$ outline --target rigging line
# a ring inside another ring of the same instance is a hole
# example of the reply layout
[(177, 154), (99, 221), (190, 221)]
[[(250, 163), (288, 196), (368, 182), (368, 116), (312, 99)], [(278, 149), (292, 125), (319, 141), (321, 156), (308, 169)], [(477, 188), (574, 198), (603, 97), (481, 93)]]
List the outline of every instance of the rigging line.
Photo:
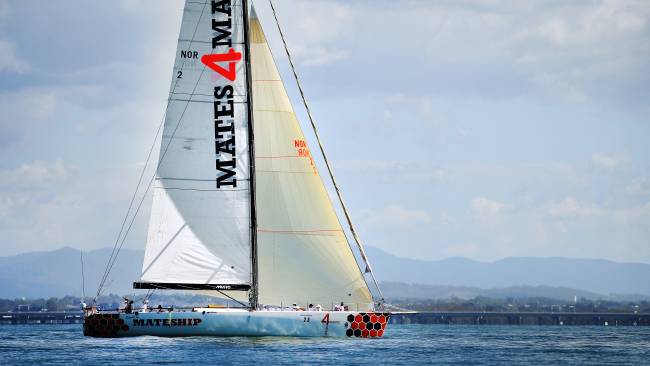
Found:
[[(165, 120), (169, 106), (168, 102), (159, 125), (147, 157), (145, 164), (142, 169), (135, 192), (132, 197), (114, 245), (99, 286), (94, 301), (99, 297), (113, 266), (121, 249), (122, 245), (128, 234), (128, 230), (124, 235), (124, 239), (116, 251), (117, 246), (134, 203), (136, 197), (141, 185), (144, 174), (148, 165), (157, 140)], [(208, 2), (204, 3), (190, 42), (190, 47), (194, 41), (199, 25)], [(148, 184), (147, 188), (129, 226), (129, 230), (150, 187), (153, 179)], [(190, 101), (188, 101), (176, 127), (165, 150), (166, 152), (180, 123)], [(178, 79), (176, 79), (168, 98), (169, 100), (178, 85)], [(192, 94), (194, 93), (203, 73), (203, 71), (194, 87)], [(164, 157), (164, 153), (160, 158), (156, 168), (156, 172)], [(185, 61), (181, 64), (180, 71), (185, 67)], [(154, 179), (156, 174), (154, 172)]]
[[(134, 202), (141, 185), (144, 174), (148, 165), (158, 137), (164, 123), (169, 105), (168, 102), (160, 122), (144, 165), (140, 175), (136, 189), (132, 197), (114, 245), (99, 286), (96, 297), (98, 297), (103, 287), (110, 272), (109, 267), (112, 268), (111, 262), (115, 262), (118, 254), (119, 254), (119, 250), (115, 251), (132, 208)], [(190, 41), (190, 48), (194, 40), (197, 31), (207, 3), (204, 3), (200, 16)], [(170, 99), (178, 85), (178, 79), (176, 79), (171, 91), (170, 91), (168, 99)], [(186, 61), (184, 60), (179, 69), (181, 70), (184, 68)]]
[[(124, 244), (128, 234), (132, 227), (136, 217), (140, 210), (148, 192), (149, 191), (156, 176), (156, 173), (154, 173), (149, 181), (140, 201), (123, 236), (117, 251), (118, 254)], [(164, 150), (161, 154), (159, 161), (156, 167), (156, 172), (164, 160), (172, 141), (175, 135), (183, 120), (185, 114), (189, 105), (189, 101), (185, 106), (179, 118), (179, 120), (170, 137), (169, 143), (166, 146)], [(194, 86), (192, 93), (194, 93), (205, 71), (205, 68), (203, 68), (195, 85)], [(115, 263), (117, 258), (117, 253), (108, 270), (109, 273)]]
[[(168, 102), (157, 130), (146, 160), (140, 175), (136, 189), (132, 197), (113, 248), (100, 283), (96, 297), (98, 297), (103, 287), (110, 272), (109, 266), (111, 269), (113, 264), (109, 264), (115, 261), (118, 254), (119, 254), (119, 250), (115, 251), (132, 208), (134, 202), (141, 185), (144, 174), (148, 165), (158, 137), (164, 123), (169, 105)], [(197, 31), (207, 3), (203, 7), (196, 26), (190, 41), (190, 47), (194, 39)], [(169, 99), (178, 85), (178, 79), (176, 79), (168, 98)], [(185, 65), (185, 61), (184, 60), (180, 68), (181, 71)]]
[(143, 298), (142, 302), (144, 303), (146, 301), (150, 300), (151, 296), (152, 296), (156, 289), (149, 289), (146, 294)]
[[(168, 102), (160, 122), (145, 163), (141, 172), (136, 189), (132, 197), (128, 208), (119, 232), (111, 254), (108, 261), (98, 289), (96, 297), (100, 295), (101, 291), (114, 264), (121, 249), (122, 245), (116, 250), (119, 241), (124, 229), (125, 225), (138, 192), (145, 172), (148, 165), (159, 134), (164, 123), (169, 105)], [(190, 47), (193, 42), (207, 3), (204, 3), (200, 16), (190, 41)], [(168, 99), (173, 95), (178, 84), (178, 80), (177, 78), (171, 91), (170, 91)], [(149, 182), (148, 187), (144, 194), (143, 199), (149, 189), (151, 182)], [(184, 67), (186, 62), (184, 60), (180, 68), (181, 71)], [(156, 169), (160, 166), (162, 159), (161, 157), (157, 166)], [(128, 232), (126, 232), (124, 239), (125, 239)], [(170, 143), (173, 136), (170, 137)]]
[(109, 273), (109, 265), (115, 256), (116, 258), (119, 251), (116, 252), (117, 245), (121, 237), (128, 218), (138, 193), (141, 184), (153, 150), (154, 150), (157, 139), (161, 129), (164, 124), (165, 117), (166, 115), (166, 109), (161, 122), (159, 125), (152, 144), (149, 151), (145, 164), (142, 169), (136, 188), (135, 192), (131, 198), (126, 214), (123, 221), (112, 251), (101, 279), (100, 284), (96, 297), (98, 297)]
[(240, 304), (241, 306), (246, 307), (247, 307), (247, 305), (234, 298), (223, 292), (219, 290), (214, 290), (216, 291), (224, 296), (225, 296), (234, 301)]
[(83, 256), (83, 252), (81, 249), (80, 254), (81, 269), (82, 285), (82, 302), (85, 301), (85, 282), (84, 267)]
[[(140, 201), (134, 213), (122, 239), (117, 250), (117, 253), (121, 250), (132, 227), (136, 217), (140, 210), (156, 176), (156, 173), (154, 173), (149, 181)], [(183, 111), (180, 116), (179, 121), (171, 135), (169, 143), (166, 146), (159, 160), (156, 170), (159, 168), (170, 146), (174, 136), (179, 128), (189, 104), (189, 101), (185, 106)], [(193, 92), (195, 91), (204, 73), (205, 69), (204, 67), (194, 87)], [(116, 255), (108, 270), (108, 274), (115, 263), (117, 258), (117, 254)]]
[(278, 30), (288, 58), (294, 78), (298, 87), (303, 104), (305, 108), (324, 161), (333, 185), (349, 226), (351, 232), (359, 250), (362, 258), (366, 265), (367, 270), (370, 274), (378, 292), (381, 297), (381, 301), (384, 301), (384, 296), (375, 277), (364, 249), (359, 237), (355, 229), (339, 188), (328, 160), (326, 156), (314, 121), (304, 93), (303, 89), (290, 53), (275, 10), (272, 0), (268, 0), (270, 5), (275, 21)]

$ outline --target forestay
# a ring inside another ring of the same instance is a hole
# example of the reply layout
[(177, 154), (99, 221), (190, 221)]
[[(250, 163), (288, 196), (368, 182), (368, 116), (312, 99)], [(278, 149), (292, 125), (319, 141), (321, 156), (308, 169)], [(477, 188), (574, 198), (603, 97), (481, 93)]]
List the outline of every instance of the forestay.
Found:
[(267, 304), (309, 303), (328, 305), (342, 301), (354, 307), (365, 308), (372, 306), (372, 298), (362, 274), (358, 267), (317, 169), (279, 74), (259, 21), (253, 10), (250, 22), (250, 39), (256, 167), (256, 173), (259, 275), (259, 302)]
[(212, 2), (204, 1), (186, 1), (178, 44), (154, 190), (153, 202), (141, 280), (135, 287), (230, 289), (247, 289), (251, 284), (251, 230), (250, 167), (248, 136), (248, 112), (244, 48), (243, 11), (240, 0)]

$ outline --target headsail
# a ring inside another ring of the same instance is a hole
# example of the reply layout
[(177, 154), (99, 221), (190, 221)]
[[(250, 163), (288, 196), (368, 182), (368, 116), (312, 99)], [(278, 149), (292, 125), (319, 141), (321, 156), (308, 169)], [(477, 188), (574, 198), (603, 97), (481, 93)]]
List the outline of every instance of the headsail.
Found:
[(342, 302), (365, 309), (372, 306), (372, 297), (351, 250), (314, 162), (274, 61), (259, 21), (252, 11), (250, 22), (250, 38), (256, 161), (256, 173), (259, 275), (259, 302), (268, 304), (307, 303), (328, 304)]
[(155, 184), (153, 203), (141, 280), (135, 287), (148, 288), (216, 289), (248, 289), (251, 285), (251, 213), (250, 164), (248, 139), (249, 127), (244, 35), (244, 13), (241, 0), (215, 1), (186, 1), (178, 44)]

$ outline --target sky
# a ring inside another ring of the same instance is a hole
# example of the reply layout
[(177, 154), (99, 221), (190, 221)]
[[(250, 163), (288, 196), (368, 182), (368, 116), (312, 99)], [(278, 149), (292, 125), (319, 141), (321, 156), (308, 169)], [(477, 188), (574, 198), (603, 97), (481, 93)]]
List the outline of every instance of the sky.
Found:
[[(276, 8), (328, 155), (363, 243), (402, 257), (436, 259), (459, 256), (488, 262), (506, 257), (536, 256), (581, 257), (650, 263), (650, 1), (502, 1), (484, 0), (394, 1), (276, 0)], [(72, 1), (0, 0), (0, 256), (69, 246), (86, 249), (112, 247), (165, 107), (183, 5), (183, 1)], [(306, 121), (267, 2), (256, 0), (255, 5), (299, 116)], [(146, 204), (124, 246), (131, 248), (144, 248), (148, 208)]]

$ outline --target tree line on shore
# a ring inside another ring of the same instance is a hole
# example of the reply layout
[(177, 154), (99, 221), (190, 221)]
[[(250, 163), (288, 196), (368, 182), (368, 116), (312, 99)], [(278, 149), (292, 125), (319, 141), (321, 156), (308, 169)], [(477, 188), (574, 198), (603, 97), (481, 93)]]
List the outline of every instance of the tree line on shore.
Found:
[(391, 303), (399, 307), (415, 311), (458, 311), (481, 312), (570, 312), (593, 313), (650, 313), (650, 301), (645, 300), (636, 302), (630, 301), (596, 300), (582, 298), (571, 301), (540, 297), (516, 298), (495, 298), (478, 296), (470, 299), (453, 298), (447, 299), (394, 299)]

